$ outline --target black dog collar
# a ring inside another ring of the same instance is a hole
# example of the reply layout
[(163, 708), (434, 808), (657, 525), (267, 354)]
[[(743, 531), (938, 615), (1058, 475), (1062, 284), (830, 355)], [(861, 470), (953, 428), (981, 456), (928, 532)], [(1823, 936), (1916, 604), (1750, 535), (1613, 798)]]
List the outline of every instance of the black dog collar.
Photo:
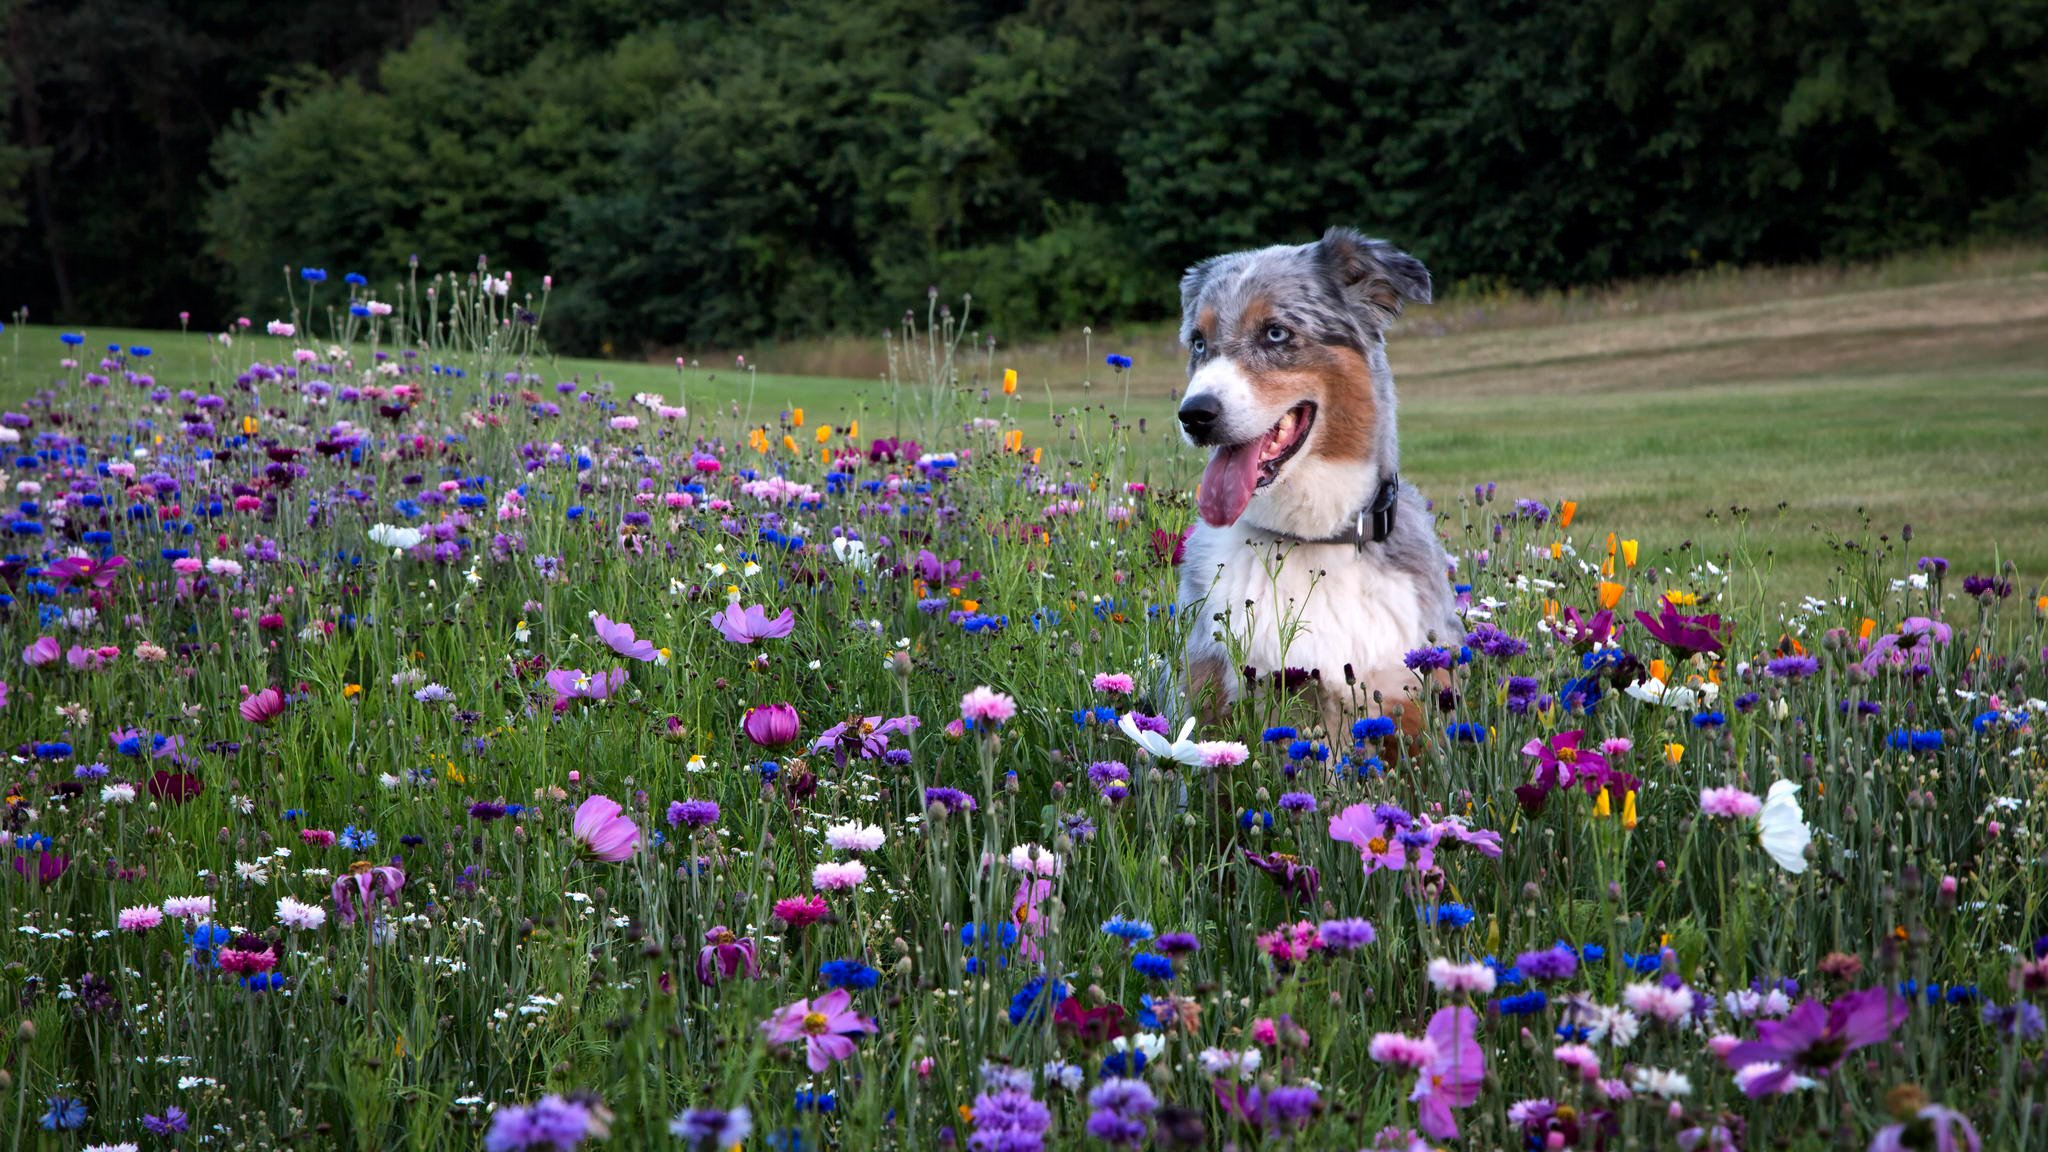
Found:
[(1370, 500), (1355, 513), (1349, 526), (1335, 535), (1319, 538), (1308, 538), (1264, 530), (1264, 534), (1278, 540), (1308, 544), (1351, 544), (1360, 549), (1369, 543), (1384, 543), (1394, 531), (1400, 493), (1399, 476), (1395, 474), (1384, 479)]

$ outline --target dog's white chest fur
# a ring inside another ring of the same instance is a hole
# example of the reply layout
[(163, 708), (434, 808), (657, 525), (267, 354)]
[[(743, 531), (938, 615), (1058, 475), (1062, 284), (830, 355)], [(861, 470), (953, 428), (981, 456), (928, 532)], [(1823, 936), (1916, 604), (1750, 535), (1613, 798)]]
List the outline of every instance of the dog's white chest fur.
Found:
[(1408, 651), (1428, 645), (1427, 612), (1413, 576), (1379, 563), (1375, 546), (1361, 550), (1349, 544), (1278, 543), (1254, 529), (1198, 525), (1188, 538), (1180, 580), (1180, 602), (1192, 615), (1187, 655), (1190, 669), (1206, 665), (1219, 674), (1229, 702), (1245, 694), (1244, 668), (1251, 667), (1263, 678), (1288, 668), (1320, 671), (1324, 693), (1345, 694), (1347, 665), (1360, 688), (1351, 708), (1370, 712), (1370, 691), (1377, 688), (1390, 700), (1410, 693), (1414, 681), (1401, 662)]

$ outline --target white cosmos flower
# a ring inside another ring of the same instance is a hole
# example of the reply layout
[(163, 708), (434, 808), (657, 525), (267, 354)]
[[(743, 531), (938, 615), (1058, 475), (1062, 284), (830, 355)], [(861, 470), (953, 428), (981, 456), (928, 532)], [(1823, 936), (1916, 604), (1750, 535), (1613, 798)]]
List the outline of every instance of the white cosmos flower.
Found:
[(1797, 797), (1801, 787), (1783, 779), (1773, 782), (1757, 819), (1759, 842), (1764, 851), (1786, 871), (1799, 875), (1807, 869), (1804, 853), (1813, 838), (1805, 821)]
[(424, 540), (424, 533), (415, 528), (379, 523), (370, 528), (367, 534), (370, 541), (381, 546), (403, 551), (416, 546)]
[(835, 556), (840, 562), (857, 571), (866, 571), (872, 568), (872, 561), (868, 555), (867, 548), (864, 542), (843, 537), (833, 539), (832, 550)]
[(1119, 720), (1118, 725), (1121, 731), (1155, 759), (1188, 762), (1188, 757), (1199, 757), (1195, 744), (1190, 738), (1196, 722), (1193, 717), (1187, 719), (1175, 741), (1169, 741), (1158, 733), (1137, 728), (1133, 714), (1127, 714)]
[(1682, 685), (1667, 686), (1662, 680), (1652, 677), (1630, 685), (1625, 690), (1626, 694), (1643, 702), (1678, 709), (1693, 710), (1696, 705), (1710, 707), (1718, 694), (1719, 686), (1710, 681), (1702, 683), (1698, 688)]

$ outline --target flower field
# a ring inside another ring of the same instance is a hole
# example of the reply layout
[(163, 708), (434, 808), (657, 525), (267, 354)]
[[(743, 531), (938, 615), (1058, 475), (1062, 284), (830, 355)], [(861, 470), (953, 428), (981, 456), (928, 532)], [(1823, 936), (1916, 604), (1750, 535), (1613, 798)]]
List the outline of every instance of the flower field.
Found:
[(660, 394), (548, 374), (538, 341), (547, 299), (485, 274), (411, 281), (385, 295), (307, 269), (290, 317), (233, 326), (202, 373), (76, 335), (22, 356), (21, 399), (0, 415), (7, 497), (0, 637), (7, 869), (0, 871), (0, 1139), (11, 1148), (963, 1148), (2033, 1148), (2047, 1139), (2048, 878), (2041, 873), (2048, 599), (2025, 572), (1951, 564), (1908, 531), (1854, 543), (1836, 584), (1784, 605), (1659, 533), (1586, 532), (1573, 502), (1486, 484), (1434, 494), (1467, 632), (1408, 655), (1428, 722), (1415, 739), (1372, 717), (1332, 733), (1291, 687), (1340, 670), (1244, 669), (1266, 689), (1217, 725), (1194, 721), (1174, 682), (1182, 637), (1212, 610), (1176, 611), (1174, 566), (1191, 499), (1157, 482), (1156, 443), (1104, 412), (1069, 414), (1042, 443), (1022, 425), (999, 359), (966, 361), (955, 330), (911, 325), (897, 345), (887, 428), (831, 411), (776, 410), (737, 374), (711, 388), (683, 368)]

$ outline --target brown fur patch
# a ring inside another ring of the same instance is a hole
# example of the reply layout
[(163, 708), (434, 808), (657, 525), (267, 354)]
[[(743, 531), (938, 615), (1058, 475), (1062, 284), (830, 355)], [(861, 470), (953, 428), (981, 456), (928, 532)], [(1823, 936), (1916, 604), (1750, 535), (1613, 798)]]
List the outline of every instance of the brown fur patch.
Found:
[(1317, 401), (1316, 425), (1322, 433), (1317, 452), (1323, 458), (1341, 461), (1362, 461), (1371, 458), (1376, 439), (1377, 405), (1370, 373), (1362, 356), (1351, 348), (1329, 347), (1315, 363), (1275, 372), (1248, 374), (1253, 388), (1268, 404), (1289, 404), (1305, 398)]
[(1200, 659), (1191, 662), (1186, 670), (1185, 688), (1192, 711), (1206, 724), (1212, 725), (1220, 723), (1227, 717), (1229, 710), (1225, 680), (1228, 670), (1220, 659)]
[(1214, 307), (1209, 305), (1204, 305), (1196, 316), (1196, 331), (1213, 340), (1216, 336), (1216, 313)]

